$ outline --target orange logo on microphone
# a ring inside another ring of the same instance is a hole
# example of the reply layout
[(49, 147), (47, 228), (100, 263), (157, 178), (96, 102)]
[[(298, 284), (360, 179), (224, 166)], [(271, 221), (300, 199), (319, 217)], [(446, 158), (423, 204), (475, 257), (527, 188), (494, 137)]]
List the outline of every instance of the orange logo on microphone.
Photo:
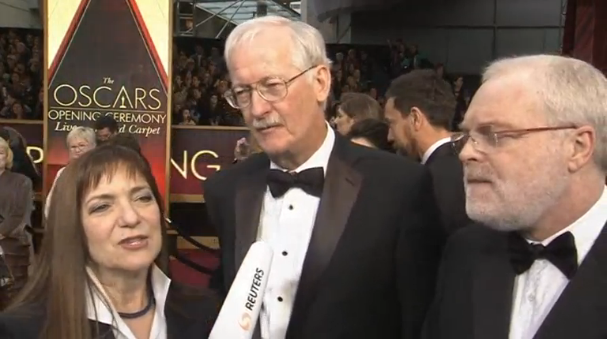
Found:
[(239, 325), (244, 331), (248, 331), (250, 329), (251, 323), (251, 316), (247, 313), (243, 313), (239, 321)]

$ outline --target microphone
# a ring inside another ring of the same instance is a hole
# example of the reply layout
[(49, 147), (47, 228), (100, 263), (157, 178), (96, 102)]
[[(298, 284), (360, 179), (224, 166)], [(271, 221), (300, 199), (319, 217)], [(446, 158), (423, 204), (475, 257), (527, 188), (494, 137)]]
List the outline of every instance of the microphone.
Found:
[(260, 314), (262, 302), (269, 276), (273, 256), (273, 252), (270, 246), (262, 241), (259, 241), (252, 244), (239, 269), (217, 318), (210, 334), (209, 339), (251, 339)]

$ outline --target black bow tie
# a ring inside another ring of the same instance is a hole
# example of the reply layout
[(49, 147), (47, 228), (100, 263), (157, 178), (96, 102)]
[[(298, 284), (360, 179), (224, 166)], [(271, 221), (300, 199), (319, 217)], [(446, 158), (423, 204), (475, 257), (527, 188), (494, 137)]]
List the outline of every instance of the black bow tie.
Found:
[(578, 269), (577, 252), (574, 236), (569, 232), (564, 233), (555, 239), (546, 246), (539, 244), (531, 244), (518, 234), (513, 231), (509, 237), (508, 244), (510, 256), (510, 261), (516, 274), (521, 274), (527, 271), (536, 259), (545, 259), (551, 262), (555, 266), (569, 279), (573, 277)]
[(267, 179), (269, 188), (272, 195), (275, 198), (283, 196), (289, 189), (297, 187), (301, 189), (308, 194), (318, 197), (320, 197), (322, 193), (324, 182), (324, 171), (322, 167), (316, 167), (314, 168), (307, 169), (298, 173), (294, 172), (287, 172), (276, 169), (272, 169), (269, 171)]

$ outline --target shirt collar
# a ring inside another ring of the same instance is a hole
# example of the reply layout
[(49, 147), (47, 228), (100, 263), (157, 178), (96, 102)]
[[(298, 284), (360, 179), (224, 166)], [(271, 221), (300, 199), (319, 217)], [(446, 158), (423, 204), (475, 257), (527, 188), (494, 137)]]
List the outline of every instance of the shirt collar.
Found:
[(434, 151), (441, 146), (451, 141), (451, 137), (446, 137), (448, 138), (444, 138), (437, 141), (433, 144), (425, 151), (421, 160), (421, 164), (425, 164)]
[(569, 226), (557, 233), (541, 242), (545, 246), (562, 234), (566, 232), (571, 232), (574, 236), (578, 257), (578, 264), (582, 264), (581, 263), (589, 251), (600, 234), (607, 220), (607, 188), (606, 186), (600, 198), (586, 213)]
[[(297, 168), (294, 172), (300, 172), (307, 169), (317, 167), (322, 167), (326, 176), (327, 165), (334, 146), (335, 140), (335, 133), (328, 123), (326, 123), (326, 127), (327, 131), (326, 136), (323, 142), (318, 150), (305, 162)], [(270, 162), (270, 169), (278, 169), (285, 170), (273, 162)]]
[[(117, 321), (121, 321), (120, 317), (111, 302), (105, 290), (92, 270), (87, 267), (87, 272), (94, 285), (94, 288), (87, 288), (86, 297), (88, 319), (111, 325), (115, 325)], [(156, 310), (164, 313), (165, 306), (171, 281), (155, 264), (151, 268), (151, 280), (152, 288), (156, 304)]]

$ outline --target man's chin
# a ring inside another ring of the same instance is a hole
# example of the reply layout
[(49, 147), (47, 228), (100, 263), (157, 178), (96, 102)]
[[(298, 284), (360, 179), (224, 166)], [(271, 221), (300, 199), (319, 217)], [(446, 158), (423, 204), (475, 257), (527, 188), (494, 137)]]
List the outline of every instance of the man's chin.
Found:
[(265, 153), (270, 156), (278, 156), (287, 152), (289, 148), (289, 144), (285, 142), (285, 140), (281, 138), (260, 138), (258, 142), (261, 149)]
[(421, 160), (417, 153), (409, 150), (403, 147), (396, 146), (396, 153), (399, 155), (401, 155), (416, 161), (420, 161)]

